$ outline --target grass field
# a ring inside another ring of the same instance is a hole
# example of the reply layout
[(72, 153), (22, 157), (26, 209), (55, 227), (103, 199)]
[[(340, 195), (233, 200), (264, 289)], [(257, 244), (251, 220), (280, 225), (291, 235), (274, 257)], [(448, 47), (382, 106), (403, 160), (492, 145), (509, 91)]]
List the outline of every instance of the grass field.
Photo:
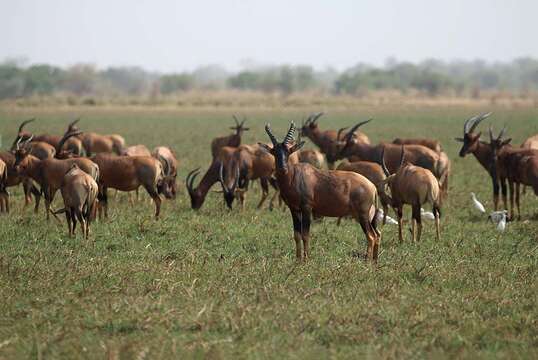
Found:
[(251, 130), (243, 142), (268, 141), (262, 126), (269, 120), (276, 134), (281, 137), (292, 119), (299, 123), (303, 114), (324, 109), (290, 109), (278, 110), (218, 108), (183, 109), (171, 108), (0, 108), (0, 131), (4, 149), (12, 140), (20, 120), (35, 115), (39, 120), (30, 126), (34, 132), (62, 133), (67, 120), (80, 115), (82, 130), (123, 134), (129, 144), (170, 145), (180, 157), (180, 179), (182, 192), (174, 202), (164, 202), (161, 221), (152, 219), (153, 207), (145, 196), (133, 208), (123, 194), (111, 202), (111, 219), (93, 224), (91, 240), (68, 237), (66, 224), (45, 220), (43, 210), (35, 217), (29, 208), (23, 211), (21, 189), (12, 190), (14, 207), (10, 216), (0, 216), (0, 359), (29, 358), (219, 358), (325, 358), (330, 357), (365, 358), (538, 358), (538, 202), (531, 190), (523, 199), (523, 221), (510, 224), (502, 235), (472, 208), (469, 192), (474, 191), (491, 210), (491, 188), (489, 177), (473, 157), (457, 158), (459, 146), (452, 138), (461, 136), (464, 119), (483, 110), (493, 110), (495, 115), (480, 126), (486, 136), (489, 122), (498, 131), (504, 122), (509, 125), (508, 132), (518, 146), (526, 135), (538, 133), (538, 110), (530, 108), (425, 107), (393, 106), (327, 110), (319, 126), (335, 128), (373, 117), (374, 121), (363, 128), (372, 140), (426, 136), (439, 138), (453, 163), (449, 200), (444, 206), (441, 242), (435, 240), (433, 223), (426, 223), (422, 243), (397, 242), (397, 226), (384, 226), (379, 266), (373, 267), (352, 254), (365, 252), (366, 244), (358, 224), (347, 220), (338, 228), (334, 219), (325, 219), (312, 227), (312, 257), (306, 264), (295, 263), (291, 221), (288, 211), (255, 210), (260, 187), (248, 192), (246, 211), (225, 211), (221, 194), (210, 193), (201, 211), (193, 212), (182, 181), (192, 167), (207, 168), (210, 158), (209, 144), (214, 135), (227, 133), (232, 113), (246, 114)]

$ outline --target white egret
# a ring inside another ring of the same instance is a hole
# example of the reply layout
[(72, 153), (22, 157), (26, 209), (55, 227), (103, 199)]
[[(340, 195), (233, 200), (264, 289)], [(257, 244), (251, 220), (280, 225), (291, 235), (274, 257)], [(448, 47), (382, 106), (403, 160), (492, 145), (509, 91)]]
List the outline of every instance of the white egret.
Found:
[(486, 211), (484, 206), (480, 203), (475, 194), (476, 193), (471, 192), (471, 195), (474, 207), (482, 213), (485, 213)]

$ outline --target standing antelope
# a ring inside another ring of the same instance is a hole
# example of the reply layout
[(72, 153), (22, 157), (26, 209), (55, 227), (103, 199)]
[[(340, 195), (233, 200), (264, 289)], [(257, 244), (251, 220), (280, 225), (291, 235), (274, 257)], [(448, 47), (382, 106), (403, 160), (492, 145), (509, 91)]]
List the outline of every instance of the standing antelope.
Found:
[(283, 142), (279, 143), (271, 131), (269, 125), (264, 126), (273, 146), (259, 143), (275, 158), (276, 168), (276, 177), (282, 198), (289, 208), (292, 216), (297, 259), (309, 258), (310, 225), (312, 215), (322, 217), (342, 217), (350, 215), (360, 224), (368, 242), (367, 251), (367, 258), (376, 262), (378, 258), (379, 247), (381, 235), (376, 226), (376, 210), (377, 192), (374, 184), (361, 175), (355, 173), (342, 171), (321, 171), (310, 165), (302, 163), (295, 165), (288, 164), (288, 157), (303, 146), (304, 142), (292, 144), (295, 130), (295, 126), (292, 122)]
[[(24, 207), (30, 205), (32, 194), (35, 198), (35, 203), (34, 212), (37, 213), (38, 211), (41, 195), (40, 191), (34, 186), (32, 180), (25, 177), (19, 176), (15, 168), (15, 163), (16, 159), (14, 153), (10, 151), (0, 152), (0, 159), (6, 164), (6, 174), (5, 187), (13, 187), (22, 183), (23, 187), (25, 202)], [(10, 208), (9, 199), (9, 193), (7, 191), (1, 195), (1, 199), (5, 212), (9, 212)]]
[[(338, 159), (336, 158), (337, 154), (336, 147), (337, 141), (340, 140), (340, 135), (346, 129), (342, 127), (339, 131), (331, 130), (320, 131), (317, 121), (323, 115), (323, 111), (319, 113), (310, 115), (301, 127), (300, 134), (309, 138), (314, 144), (318, 146), (321, 152), (326, 156), (329, 169), (334, 169), (334, 164)], [(368, 144), (371, 142), (364, 133), (358, 132), (354, 133), (356, 141)]]
[(178, 161), (173, 151), (168, 147), (163, 146), (159, 146), (153, 149), (152, 156), (157, 159), (162, 163), (164, 170), (165, 177), (163, 182), (163, 186), (167, 188), (163, 192), (169, 192), (174, 199), (176, 198), (177, 188), (177, 183), (176, 179), (177, 177)]
[[(390, 188), (391, 194), (389, 198), (392, 206), (397, 214), (399, 230), (399, 241), (403, 242), (402, 224), (403, 210), (403, 204), (409, 204), (412, 208), (412, 235), (413, 241), (420, 241), (422, 229), (421, 210), (421, 206), (426, 203), (431, 203), (435, 221), (437, 240), (440, 240), (440, 226), (439, 222), (441, 214), (440, 209), (441, 205), (440, 188), (437, 178), (427, 169), (409, 164), (404, 164), (404, 160), (405, 154), (403, 145), (401, 145), (401, 155), (399, 165), (396, 171), (391, 175), (384, 162), (384, 149), (382, 152), (382, 167), (387, 178), (383, 181)], [(418, 224), (418, 238), (416, 232), (416, 224)]]
[(80, 222), (83, 235), (87, 240), (90, 230), (90, 224), (96, 203), (98, 191), (98, 186), (94, 178), (83, 171), (74, 162), (62, 180), (61, 191), (64, 204), (64, 208), (53, 212), (55, 214), (65, 213), (68, 227), (69, 235), (74, 237), (77, 220)]
[(137, 145), (135, 145), (129, 146), (124, 148), (121, 154), (123, 156), (152, 156), (151, 152), (149, 150), (145, 145), (141, 144)]
[(118, 155), (122, 154), (123, 150), (125, 146), (125, 141), (123, 137), (119, 135), (102, 135), (92, 132), (86, 132), (81, 136), (82, 144), (87, 156), (92, 156), (93, 154), (104, 153), (114, 153)]
[(82, 170), (89, 174), (96, 180), (99, 176), (99, 169), (97, 165), (89, 159), (83, 158), (73, 158), (61, 160), (53, 158), (41, 160), (30, 154), (25, 148), (17, 148), (15, 155), (15, 169), (20, 176), (29, 177), (39, 184), (44, 195), (46, 208), (46, 212), (47, 220), (49, 217), (51, 204), (58, 189), (60, 189), (65, 174), (74, 163)]
[[(401, 146), (388, 143), (381, 143), (377, 145), (372, 145), (358, 141), (353, 137), (353, 133), (361, 126), (371, 121), (371, 119), (357, 124), (345, 135), (344, 140), (340, 142), (340, 148), (338, 158), (355, 158), (364, 161), (370, 161), (380, 164), (382, 160), (381, 155), (383, 151), (389, 171), (395, 172), (398, 169)], [(438, 153), (422, 145), (403, 145), (407, 162), (414, 165), (430, 170), (439, 181), (441, 185), (441, 190), (444, 197), (448, 192), (448, 181), (451, 166), (448, 158), (444, 152)]]
[(503, 128), (498, 137), (494, 137), (490, 128), (490, 143), (493, 153), (493, 159), (501, 186), (505, 186), (508, 181), (508, 186), (510, 201), (509, 219), (514, 219), (514, 194), (517, 208), (518, 218), (520, 220), (520, 185), (530, 185), (536, 191), (538, 188), (536, 182), (538, 178), (538, 168), (536, 168), (538, 155), (538, 150), (526, 148), (515, 148), (510, 145), (511, 139), (502, 139), (506, 128)]
[(235, 130), (235, 133), (230, 135), (214, 138), (211, 142), (211, 149), (212, 157), (215, 158), (217, 157), (221, 148), (226, 147), (239, 147), (241, 144), (241, 138), (244, 131), (248, 131), (250, 128), (244, 126), (246, 119), (245, 117), (240, 123), (234, 114), (233, 116), (236, 126), (229, 127), (231, 130)]
[[(456, 141), (463, 143), (458, 156), (464, 158), (467, 154), (472, 153), (485, 170), (487, 171), (491, 179), (493, 188), (493, 198), (494, 210), (497, 211), (499, 202), (499, 190), (500, 190), (498, 177), (495, 162), (493, 158), (493, 151), (491, 145), (480, 140), (481, 132), (475, 134), (474, 131), (480, 123), (480, 122), (489, 117), (492, 113), (486, 113), (469, 118), (465, 122), (463, 128), (463, 138), (455, 138)], [(501, 183), (501, 188), (503, 200), (504, 208), (507, 209), (507, 189), (505, 184)]]
[(157, 219), (160, 213), (161, 201), (159, 194), (163, 193), (166, 198), (172, 198), (171, 193), (162, 185), (165, 177), (163, 167), (160, 161), (150, 156), (118, 156), (107, 154), (98, 154), (90, 158), (99, 166), (100, 174), (98, 182), (99, 188), (99, 206), (98, 206), (100, 217), (102, 217), (104, 207), (104, 214), (108, 219), (108, 200), (107, 189), (112, 188), (121, 191), (129, 192), (137, 189), (142, 185), (155, 202), (155, 218)]
[(394, 144), (401, 145), (421, 145), (429, 148), (438, 153), (442, 152), (441, 144), (438, 140), (423, 138), (406, 138), (408, 139), (400, 138), (395, 138), (392, 143)]

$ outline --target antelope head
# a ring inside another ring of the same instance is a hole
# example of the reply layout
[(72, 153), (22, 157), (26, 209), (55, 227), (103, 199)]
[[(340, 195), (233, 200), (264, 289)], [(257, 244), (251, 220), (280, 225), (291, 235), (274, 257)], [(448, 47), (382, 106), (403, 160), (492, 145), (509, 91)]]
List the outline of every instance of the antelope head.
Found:
[(64, 150), (63, 147), (65, 143), (69, 138), (80, 135), (83, 133), (77, 129), (76, 131), (68, 132), (64, 135), (58, 143), (56, 151), (56, 158), (61, 159), (65, 159), (75, 157), (75, 156), (72, 151)]
[(490, 142), (489, 144), (493, 152), (493, 160), (496, 161), (497, 159), (498, 153), (502, 148), (510, 143), (512, 139), (511, 138), (505, 139), (503, 139), (504, 134), (505, 136), (506, 130), (506, 124), (500, 132), (499, 132), (498, 136), (494, 136), (493, 130), (491, 126), (489, 128), (489, 134)]
[(302, 122), (300, 131), (301, 135), (309, 137), (318, 127), (318, 123), (317, 122), (320, 117), (324, 114), (323, 112), (319, 112), (319, 113), (312, 114), (308, 117), (306, 121)]
[(466, 155), (475, 151), (480, 141), (481, 132), (475, 134), (474, 131), (479, 123), (491, 115), (491, 111), (490, 113), (486, 113), (472, 117), (465, 121), (464, 125), (463, 138), (455, 138), (455, 140), (463, 143), (461, 150), (460, 148), (459, 156), (463, 157)]
[(163, 167), (163, 179), (159, 182), (158, 187), (158, 191), (164, 195), (168, 199), (175, 199), (176, 197), (177, 186), (176, 183), (176, 176), (169, 161), (166, 157), (159, 156), (159, 160)]
[(291, 121), (290, 127), (283, 141), (279, 143), (274, 135), (273, 135), (269, 124), (265, 124), (265, 130), (269, 137), (272, 143), (272, 147), (266, 144), (262, 143), (258, 143), (260, 146), (275, 157), (276, 170), (286, 173), (288, 168), (288, 159), (291, 154), (298, 150), (304, 145), (304, 141), (298, 142), (294, 142), (295, 124)]
[(222, 187), (223, 191), (224, 198), (227, 206), (231, 211), (232, 205), (235, 198), (236, 191), (239, 190), (238, 187), (240, 174), (239, 167), (235, 166), (235, 176), (233, 180), (233, 183), (230, 188), (226, 183), (224, 177), (224, 166), (221, 162), (219, 170), (219, 181)]
[(75, 132), (81, 130), (76, 125), (80, 120), (80, 118), (75, 119), (75, 120), (68, 124), (68, 127), (66, 131), (66, 135), (68, 133)]
[(188, 174), (186, 178), (186, 187), (190, 197), (191, 201), (191, 207), (196, 210), (200, 208), (202, 206), (203, 202), (203, 198), (194, 187), (194, 183), (195, 179), (199, 174), (200, 172), (200, 168), (197, 168), (188, 173)]
[(382, 182), (382, 189), (385, 194), (386, 194), (386, 190), (387, 184), (390, 187), (391, 184), (396, 175), (402, 168), (404, 164), (405, 158), (404, 145), (402, 145), (401, 148), (401, 154), (399, 163), (398, 167), (394, 173), (392, 175), (389, 171), (386, 165), (385, 160), (384, 153), (385, 155), (385, 147), (382, 148), (381, 157), (381, 166), (386, 177)]
[(25, 141), (21, 143), (22, 139), (20, 137), (15, 145), (15, 149), (14, 153), (15, 157), (14, 167), (17, 174), (25, 174), (28, 166), (28, 156), (31, 153), (32, 147), (30, 143), (33, 138), (33, 134)]
[(356, 141), (356, 140), (354, 135), (358, 128), (368, 123), (374, 119), (370, 119), (360, 122), (352, 127), (341, 139), (341, 133), (345, 128), (339, 129), (337, 144), (338, 142), (338, 149), (336, 159), (346, 158), (349, 154), (349, 150), (353, 147), (352, 146)]
[(29, 123), (35, 121), (35, 118), (31, 118), (22, 122), (19, 127), (17, 135), (14, 141), (10, 150), (15, 151), (18, 143), (19, 145), (21, 141), (24, 141), (29, 140), (27, 139), (31, 137), (31, 134), (23, 131), (25, 126)]
[(246, 131), (250, 130), (250, 128), (246, 127), (244, 127), (244, 123), (246, 122), (246, 118), (247, 117), (243, 116), (243, 119), (240, 123), (238, 119), (235, 115), (232, 115), (234, 119), (236, 125), (229, 128), (232, 130), (235, 130), (236, 134), (237, 135), (241, 136), (243, 132)]

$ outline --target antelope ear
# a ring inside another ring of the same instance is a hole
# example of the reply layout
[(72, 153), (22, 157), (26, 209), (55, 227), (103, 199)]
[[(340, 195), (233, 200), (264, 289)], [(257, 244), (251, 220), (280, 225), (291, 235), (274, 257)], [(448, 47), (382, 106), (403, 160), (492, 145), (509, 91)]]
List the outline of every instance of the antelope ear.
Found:
[(453, 138), (457, 141), (460, 142), (464, 142), (464, 139), (460, 137), (455, 137), (457, 138)]
[(251, 129), (247, 127), (245, 127), (244, 126), (243, 131), (247, 131)]
[(305, 143), (305, 141), (301, 141), (301, 142), (295, 144), (289, 148), (289, 153), (291, 154), (296, 151), (303, 147)]
[(268, 145), (264, 143), (258, 142), (258, 144), (261, 148), (269, 153), (272, 151), (272, 148)]

